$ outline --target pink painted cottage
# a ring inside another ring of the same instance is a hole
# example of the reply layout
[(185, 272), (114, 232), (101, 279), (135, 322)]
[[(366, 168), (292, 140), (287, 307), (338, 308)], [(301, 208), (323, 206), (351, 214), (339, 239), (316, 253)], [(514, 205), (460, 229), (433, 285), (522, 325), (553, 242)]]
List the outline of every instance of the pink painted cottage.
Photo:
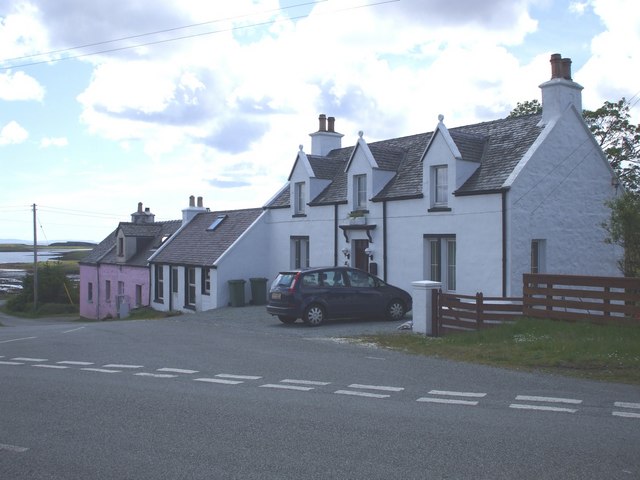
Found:
[(131, 222), (121, 222), (113, 232), (98, 244), (80, 264), (80, 314), (83, 318), (98, 319), (126, 317), (131, 309), (150, 305), (150, 290), (151, 286), (148, 259), (167, 239), (177, 231), (181, 224), (180, 220), (161, 222), (155, 222), (155, 217), (147, 208), (143, 210), (142, 203), (138, 203), (138, 210), (131, 215)]

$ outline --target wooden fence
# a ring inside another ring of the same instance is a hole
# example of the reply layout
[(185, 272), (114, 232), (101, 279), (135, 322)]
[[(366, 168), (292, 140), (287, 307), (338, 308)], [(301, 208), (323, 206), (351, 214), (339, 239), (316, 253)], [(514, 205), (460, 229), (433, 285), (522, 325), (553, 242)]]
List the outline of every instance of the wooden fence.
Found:
[(606, 277), (538, 274), (524, 274), (523, 279), (523, 315), (530, 317), (570, 321), (589, 321), (597, 323), (620, 322), (640, 322), (640, 278)]
[(501, 324), (505, 322), (512, 321), (521, 316), (523, 311), (522, 298), (488, 297), (484, 297), (482, 293), (478, 293), (474, 296), (445, 293), (434, 290), (433, 304), (435, 307), (433, 316), (434, 320), (432, 330), (436, 336), (443, 335), (450, 332), (476, 330)]
[(523, 316), (568, 321), (588, 321), (596, 323), (629, 323), (640, 324), (640, 278), (576, 276), (569, 275), (525, 274), (523, 278), (523, 297), (484, 297), (481, 292), (474, 295), (464, 295), (445, 293), (439, 290), (433, 292), (432, 333), (437, 336), (452, 332), (477, 330), (515, 320)]

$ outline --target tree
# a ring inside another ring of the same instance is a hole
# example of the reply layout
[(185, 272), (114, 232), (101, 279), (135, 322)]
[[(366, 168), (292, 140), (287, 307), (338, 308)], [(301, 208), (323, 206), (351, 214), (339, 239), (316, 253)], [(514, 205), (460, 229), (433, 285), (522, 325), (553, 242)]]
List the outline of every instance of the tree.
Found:
[(617, 102), (605, 101), (602, 107), (594, 111), (583, 110), (583, 116), (591, 131), (596, 138), (622, 184), (628, 191), (640, 193), (640, 124), (634, 126), (630, 121), (630, 104), (624, 97)]
[[(78, 294), (77, 287), (70, 282), (66, 275), (64, 268), (59, 262), (45, 262), (38, 265), (38, 296), (39, 304), (63, 304), (78, 303)], [(8, 309), (14, 311), (27, 311), (33, 309), (34, 287), (34, 274), (28, 274), (23, 279), (21, 292), (10, 299), (7, 303)]]
[(510, 113), (507, 118), (510, 118), (533, 114), (538, 114), (542, 113), (542, 106), (540, 102), (536, 99), (528, 101), (522, 102), (518, 102), (516, 106)]
[(629, 277), (640, 277), (640, 195), (630, 191), (622, 192), (624, 193), (606, 204), (611, 208), (611, 215), (609, 221), (602, 224), (607, 232), (608, 236), (605, 241), (608, 243), (620, 245), (624, 250), (624, 256), (619, 262), (619, 267), (624, 276)]

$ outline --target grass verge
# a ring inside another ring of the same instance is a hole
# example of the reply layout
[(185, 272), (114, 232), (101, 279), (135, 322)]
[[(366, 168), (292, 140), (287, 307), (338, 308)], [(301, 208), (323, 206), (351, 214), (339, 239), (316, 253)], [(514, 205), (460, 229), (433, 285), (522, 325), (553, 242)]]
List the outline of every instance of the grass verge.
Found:
[(522, 319), (514, 323), (475, 332), (459, 333), (437, 338), (401, 333), (361, 337), (359, 341), (374, 343), (382, 347), (400, 350), (415, 354), (445, 358), (453, 360), (516, 369), (535, 370), (590, 379), (633, 384), (640, 384), (640, 326), (599, 325), (583, 323), (573, 323), (534, 319)]

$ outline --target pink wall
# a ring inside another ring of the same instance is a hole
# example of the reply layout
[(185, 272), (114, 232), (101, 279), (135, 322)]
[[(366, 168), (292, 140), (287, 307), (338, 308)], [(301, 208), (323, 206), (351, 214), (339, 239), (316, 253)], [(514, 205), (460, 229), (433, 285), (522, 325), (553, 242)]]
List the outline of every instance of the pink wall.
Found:
[[(141, 299), (140, 306), (149, 306), (149, 269), (145, 267), (135, 267), (123, 265), (108, 265), (104, 264), (97, 267), (92, 265), (80, 265), (80, 315), (85, 318), (100, 319), (110, 316), (114, 318), (118, 317), (117, 305), (118, 287), (119, 281), (124, 283), (123, 295), (127, 298), (131, 309), (136, 308), (136, 285), (141, 285)], [(89, 302), (89, 283), (93, 284), (93, 300)], [(107, 280), (111, 282), (110, 298), (106, 298), (107, 290), (106, 286)]]

